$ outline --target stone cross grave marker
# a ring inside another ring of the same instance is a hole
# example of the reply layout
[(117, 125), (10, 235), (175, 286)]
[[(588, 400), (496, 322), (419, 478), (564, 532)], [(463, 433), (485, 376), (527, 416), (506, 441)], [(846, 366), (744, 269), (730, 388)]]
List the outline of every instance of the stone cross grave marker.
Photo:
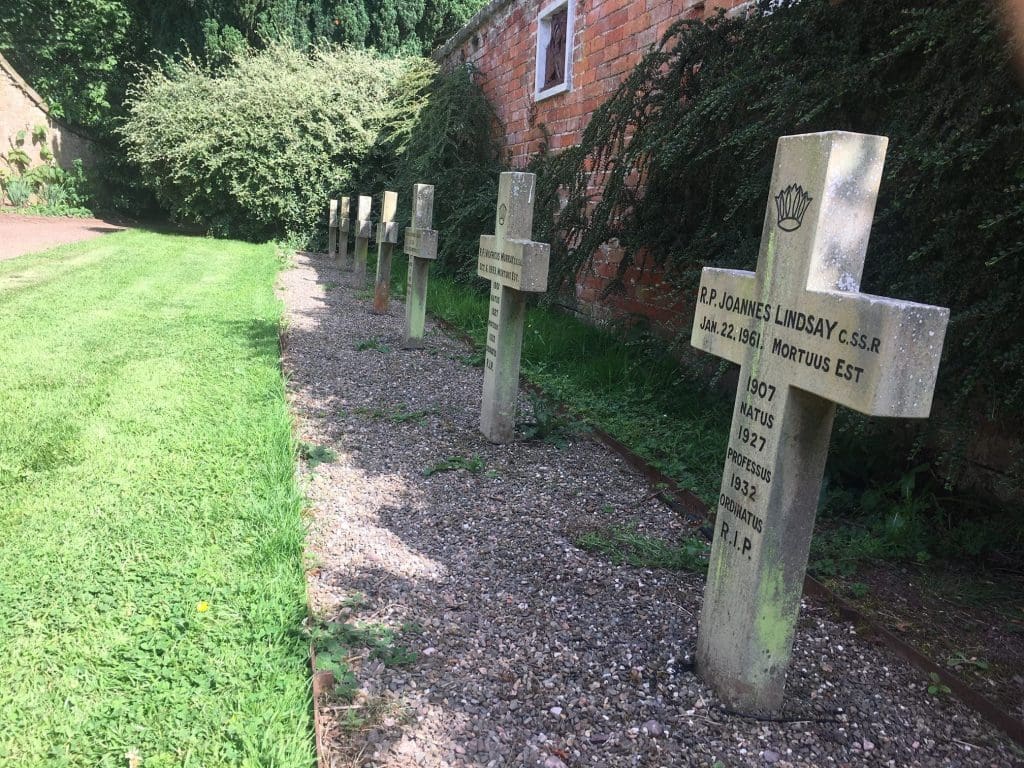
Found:
[(527, 292), (544, 292), (547, 287), (550, 248), (548, 244), (531, 241), (536, 176), (528, 173), (506, 172), (500, 175), (495, 228), (495, 235), (481, 235), (478, 256), (478, 275), (491, 281), (487, 342), (480, 427), (484, 436), (493, 443), (504, 443), (513, 440)]
[(350, 230), (350, 199), (346, 196), (342, 196), (338, 202), (338, 249), (337, 262), (339, 268), (350, 268), (348, 261), (348, 234)]
[(782, 137), (778, 143), (756, 272), (705, 267), (699, 289), (691, 344), (741, 366), (698, 635), (697, 668), (729, 707), (745, 713), (776, 714), (781, 705), (831, 430), (837, 403), (874, 416), (921, 418), (928, 416), (949, 313), (947, 309), (859, 293), (859, 287), (887, 144), (886, 137), (837, 132)]
[(386, 190), (383, 194), (380, 218), (376, 227), (376, 237), (378, 245), (378, 255), (373, 312), (379, 314), (386, 314), (389, 304), (389, 296), (392, 254), (394, 246), (398, 240), (398, 224), (394, 221), (397, 207), (397, 193)]
[(329, 200), (329, 225), (328, 248), (328, 257), (334, 260), (336, 252), (338, 237), (338, 225), (339, 221), (338, 212), (338, 201), (333, 198)]
[(412, 226), (406, 229), (404, 235), (404, 252), (408, 257), (408, 274), (406, 298), (406, 315), (403, 348), (415, 348), (422, 346), (424, 330), (429, 268), (431, 262), (437, 258), (438, 234), (436, 230), (431, 229), (434, 192), (434, 185), (414, 184)]
[(366, 278), (368, 240), (372, 237), (373, 224), (370, 218), (372, 201), (370, 197), (359, 195), (357, 203), (357, 212), (354, 233), (354, 274), (356, 286), (361, 289), (365, 286)]

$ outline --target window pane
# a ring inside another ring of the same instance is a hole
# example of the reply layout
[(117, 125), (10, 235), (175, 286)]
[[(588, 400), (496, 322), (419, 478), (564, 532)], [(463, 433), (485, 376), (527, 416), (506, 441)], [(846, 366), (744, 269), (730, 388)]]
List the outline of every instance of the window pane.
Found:
[(545, 64), (543, 89), (547, 89), (565, 82), (565, 59), (567, 40), (567, 20), (568, 12), (567, 8), (563, 8), (550, 15), (547, 20), (550, 25), (550, 37), (545, 53)]

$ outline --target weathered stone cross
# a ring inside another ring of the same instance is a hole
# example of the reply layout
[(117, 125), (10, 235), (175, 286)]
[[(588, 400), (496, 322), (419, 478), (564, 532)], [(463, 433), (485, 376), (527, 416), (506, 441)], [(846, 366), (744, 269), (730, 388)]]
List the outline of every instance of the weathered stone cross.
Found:
[(357, 213), (354, 232), (354, 277), (356, 286), (361, 289), (365, 286), (366, 276), (368, 241), (372, 236), (373, 224), (370, 218), (372, 201), (370, 197), (359, 195), (357, 205)]
[(542, 292), (546, 290), (550, 251), (550, 245), (531, 241), (535, 180), (535, 174), (506, 172), (500, 175), (495, 235), (481, 235), (478, 257), (478, 275), (491, 281), (491, 287), (480, 428), (485, 438), (495, 443), (510, 442), (514, 433), (523, 330), (526, 308), (526, 292)]
[(338, 208), (338, 248), (337, 261), (339, 268), (350, 268), (348, 264), (348, 235), (350, 228), (350, 202), (349, 197), (344, 196), (339, 199)]
[(334, 259), (337, 251), (338, 231), (338, 225), (339, 221), (338, 212), (338, 200), (333, 198), (329, 200), (329, 225), (328, 248), (328, 255), (329, 259)]
[(424, 330), (429, 268), (431, 262), (437, 258), (438, 232), (431, 229), (434, 193), (433, 185), (415, 184), (413, 192), (413, 205), (412, 226), (406, 229), (404, 235), (404, 252), (408, 257), (408, 276), (406, 292), (406, 313), (403, 348), (415, 348), (422, 346)]
[(707, 267), (702, 272), (691, 344), (741, 366), (698, 637), (697, 668), (730, 708), (753, 714), (776, 714), (780, 709), (836, 403), (875, 416), (922, 418), (928, 416), (948, 317), (948, 309), (862, 294), (859, 287), (887, 143), (884, 137), (838, 132), (782, 137), (778, 144), (756, 273)]
[(388, 311), (392, 253), (394, 246), (398, 240), (398, 224), (394, 220), (397, 208), (397, 193), (386, 190), (383, 194), (380, 218), (376, 227), (376, 237), (378, 245), (378, 254), (373, 312), (379, 314), (384, 314)]

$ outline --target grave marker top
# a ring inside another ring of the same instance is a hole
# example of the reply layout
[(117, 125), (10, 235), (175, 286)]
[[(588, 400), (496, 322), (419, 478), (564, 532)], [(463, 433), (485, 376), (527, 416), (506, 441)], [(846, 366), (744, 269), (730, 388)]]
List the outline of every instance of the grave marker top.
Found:
[(768, 363), (793, 386), (869, 415), (923, 418), (929, 414), (948, 313), (947, 309), (858, 293), (887, 139), (838, 132), (780, 138), (756, 273), (730, 269), (704, 268), (691, 344), (740, 365), (749, 358), (756, 371)]
[(438, 234), (436, 230), (431, 229), (432, 220), (434, 189), (433, 185), (419, 184), (414, 184), (412, 225), (404, 230), (404, 253), (415, 258), (430, 259), (437, 259)]
[(357, 205), (357, 213), (355, 225), (355, 237), (361, 239), (371, 239), (373, 230), (373, 223), (370, 218), (371, 212), (372, 201), (371, 197), (359, 195)]
[(550, 244), (531, 241), (534, 198), (535, 175), (520, 173), (502, 173), (500, 177), (494, 235), (481, 235), (478, 256), (478, 275), (494, 282), (520, 291), (543, 292), (547, 289), (547, 278), (550, 255)]
[(397, 193), (386, 190), (383, 194), (380, 219), (376, 227), (376, 239), (379, 244), (395, 244), (398, 240), (398, 224), (394, 220), (397, 209)]

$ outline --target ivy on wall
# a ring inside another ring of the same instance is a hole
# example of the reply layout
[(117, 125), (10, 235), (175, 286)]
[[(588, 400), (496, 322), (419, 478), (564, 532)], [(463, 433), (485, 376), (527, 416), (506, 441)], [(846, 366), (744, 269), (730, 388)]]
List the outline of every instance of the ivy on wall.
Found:
[(719, 16), (705, 23), (685, 21), (674, 25), (592, 118), (579, 146), (538, 160), (538, 222), (538, 239), (553, 242), (552, 269), (562, 280), (576, 274), (608, 240), (617, 239), (625, 249), (619, 280), (642, 253), (686, 293), (695, 289), (703, 265), (754, 268), (776, 141), (782, 135), (829, 130), (848, 130), (889, 136), (889, 150), (862, 287), (864, 291), (951, 307), (951, 319), (938, 386), (938, 398), (949, 410), (934, 428), (980, 417), (1019, 423), (1024, 407), (1024, 138), (1024, 91), (1012, 75), (1008, 49), (990, 4), (973, 0), (859, 0), (852, 2), (764, 0), (747, 19)]

